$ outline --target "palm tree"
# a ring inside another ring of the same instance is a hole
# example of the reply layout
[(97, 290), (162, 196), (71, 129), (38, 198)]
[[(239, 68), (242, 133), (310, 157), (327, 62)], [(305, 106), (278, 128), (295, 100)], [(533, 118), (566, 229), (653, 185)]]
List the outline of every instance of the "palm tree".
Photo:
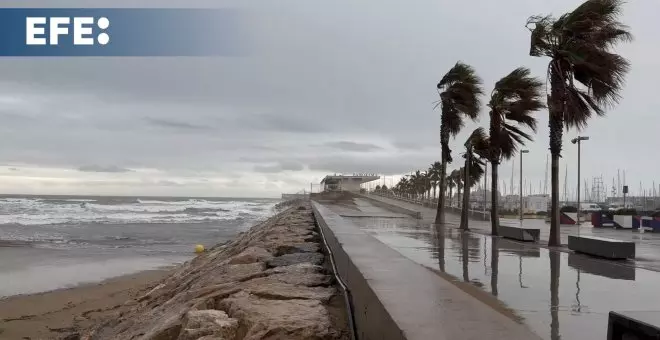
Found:
[(461, 189), (463, 185), (463, 169), (461, 168), (462, 169), (453, 170), (451, 173), (452, 181), (454, 184), (456, 188), (457, 192), (457, 207), (460, 207), (461, 202), (460, 197), (461, 199)]
[(404, 196), (407, 190), (406, 185), (407, 187), (407, 178), (404, 176), (398, 181), (394, 188), (395, 192), (400, 196)]
[(460, 131), (464, 124), (464, 116), (474, 120), (478, 117), (480, 106), (480, 102), (479, 98), (483, 93), (481, 86), (482, 82), (472, 67), (461, 62), (457, 62), (443, 77), (437, 85), (437, 88), (440, 93), (440, 99), (437, 105), (441, 106), (441, 118), (440, 135), (442, 151), (441, 161), (439, 198), (435, 223), (440, 224), (444, 223), (444, 198), (446, 187), (445, 179), (446, 175), (447, 164), (452, 162), (451, 153), (449, 146), (449, 140), (450, 136), (456, 136)]
[(531, 113), (545, 107), (541, 99), (543, 83), (535, 77), (530, 76), (530, 70), (526, 68), (517, 68), (509, 74), (496, 82), (489, 101), (490, 112), (489, 145), (488, 159), (491, 164), (492, 173), (491, 192), (491, 235), (498, 235), (499, 223), (499, 215), (498, 166), (502, 160), (508, 160), (513, 156), (519, 145), (524, 145), (526, 140), (532, 140), (531, 136), (522, 130), (528, 128), (536, 132), (536, 119)]
[(440, 180), (441, 172), (440, 174), (441, 163), (436, 161), (431, 166), (428, 171), (430, 175), (430, 179), (433, 192), (433, 199), (437, 198), (436, 194), (436, 190)]
[(448, 196), (449, 200), (448, 205), (451, 206), (452, 206), (453, 189), (456, 185), (453, 180), (453, 176), (451, 174), (447, 176), (446, 177), (445, 179), (448, 190), (449, 188)]
[(630, 65), (626, 59), (612, 52), (612, 48), (618, 43), (633, 40), (627, 26), (618, 21), (624, 0), (587, 0), (573, 11), (556, 18), (549, 16), (533, 16), (528, 19), (527, 25), (531, 32), (531, 42), (530, 55), (537, 57), (545, 56), (550, 58), (547, 72), (551, 88), (548, 99), (549, 113), (552, 194), (551, 201), (551, 227), (549, 245), (555, 246), (560, 244), (559, 231), (559, 158), (561, 154), (563, 129), (574, 127), (579, 129), (585, 127), (589, 118), (594, 114), (601, 116), (605, 114), (605, 108), (612, 106), (618, 102), (625, 77)]
[(464, 230), (468, 230), (468, 216), (470, 189), (474, 185), (479, 182), (484, 173), (484, 163), (479, 157), (483, 158), (487, 155), (489, 147), (489, 142), (483, 128), (479, 127), (472, 132), (465, 143), (466, 151), (464, 155), (465, 159), (465, 166), (463, 167), (464, 185), (464, 192), (463, 203), (461, 213), (461, 219), (460, 228)]
[(413, 174), (412, 174), (410, 178), (411, 184), (411, 188), (414, 195), (414, 199), (419, 199), (421, 194), (422, 196), (423, 194), (423, 180), (424, 182), (423, 176), (425, 176), (421, 173), (422, 172), (418, 170)]

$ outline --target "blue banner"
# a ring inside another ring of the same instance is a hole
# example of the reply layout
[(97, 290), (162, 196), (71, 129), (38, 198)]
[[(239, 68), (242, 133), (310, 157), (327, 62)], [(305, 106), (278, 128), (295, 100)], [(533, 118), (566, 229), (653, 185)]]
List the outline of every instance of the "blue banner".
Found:
[(235, 56), (242, 55), (246, 52), (247, 36), (241, 13), (234, 9), (141, 9), (110, 8), (106, 9), (92, 8), (0, 8), (0, 56)]

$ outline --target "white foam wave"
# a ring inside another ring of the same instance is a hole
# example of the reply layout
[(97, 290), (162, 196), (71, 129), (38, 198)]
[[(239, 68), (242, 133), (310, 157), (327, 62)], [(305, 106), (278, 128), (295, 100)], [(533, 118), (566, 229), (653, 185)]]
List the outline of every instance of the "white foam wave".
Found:
[(218, 201), (198, 199), (171, 201), (145, 200), (136, 200), (132, 202), (104, 202), (100, 200), (84, 199), (61, 199), (56, 202), (50, 202), (46, 199), (33, 198), (2, 198), (0, 202), (0, 224), (37, 225), (47, 225), (93, 223), (115, 224), (138, 223), (198, 223), (230, 220), (249, 217), (259, 218), (268, 214), (273, 203), (237, 201)]

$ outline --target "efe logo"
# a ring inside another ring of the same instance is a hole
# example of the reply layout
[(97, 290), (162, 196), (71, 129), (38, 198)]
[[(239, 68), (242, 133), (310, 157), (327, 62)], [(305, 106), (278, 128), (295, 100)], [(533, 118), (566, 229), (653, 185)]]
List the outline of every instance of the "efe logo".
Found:
[[(26, 17), (26, 45), (58, 45), (59, 40), (59, 36), (65, 36), (70, 34), (69, 27), (72, 26), (73, 45), (94, 45), (93, 28), (95, 21), (95, 17)], [(95, 37), (98, 44), (105, 45), (109, 43), (110, 39), (109, 34), (102, 32)], [(106, 30), (110, 25), (110, 21), (105, 17), (101, 17), (95, 22), (99, 29)], [(50, 31), (46, 35), (46, 27)]]

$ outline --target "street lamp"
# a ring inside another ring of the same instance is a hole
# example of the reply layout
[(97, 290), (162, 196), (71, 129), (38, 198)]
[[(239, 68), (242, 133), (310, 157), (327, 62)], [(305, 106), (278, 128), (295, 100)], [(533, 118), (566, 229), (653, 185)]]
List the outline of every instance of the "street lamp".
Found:
[(524, 150), (520, 150), (520, 188), (519, 192), (520, 194), (520, 198), (519, 213), (520, 217), (519, 217), (522, 224), (523, 218), (523, 178), (522, 180), (523, 174), (523, 154), (525, 153), (529, 153), (529, 150), (523, 149)]
[(581, 174), (580, 176), (581, 145), (581, 141), (584, 141), (589, 140), (589, 136), (579, 136), (575, 138), (570, 141), (574, 144), (577, 144), (578, 148), (578, 160), (577, 183), (577, 217), (578, 235), (580, 231), (579, 226), (580, 228), (580, 184), (581, 180), (580, 179)]

